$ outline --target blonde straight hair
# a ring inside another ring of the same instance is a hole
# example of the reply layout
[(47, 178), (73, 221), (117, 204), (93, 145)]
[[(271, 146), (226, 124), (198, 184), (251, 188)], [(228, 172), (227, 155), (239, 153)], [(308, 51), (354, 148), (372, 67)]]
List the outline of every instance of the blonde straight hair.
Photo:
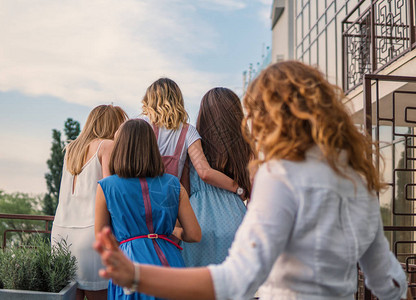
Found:
[(87, 155), (89, 144), (95, 139), (114, 139), (114, 134), (123, 122), (128, 119), (127, 114), (119, 106), (107, 105), (101, 105), (96, 107), (90, 112), (85, 125), (77, 139), (69, 143), (66, 147), (67, 170), (73, 175), (78, 175), (82, 170)]
[(174, 130), (179, 129), (181, 123), (186, 123), (188, 119), (188, 115), (185, 109), (183, 97), (179, 86), (172, 80), (168, 78), (160, 78), (149, 86), (142, 101), (142, 110), (144, 115), (148, 116), (151, 122), (156, 125), (159, 126)]

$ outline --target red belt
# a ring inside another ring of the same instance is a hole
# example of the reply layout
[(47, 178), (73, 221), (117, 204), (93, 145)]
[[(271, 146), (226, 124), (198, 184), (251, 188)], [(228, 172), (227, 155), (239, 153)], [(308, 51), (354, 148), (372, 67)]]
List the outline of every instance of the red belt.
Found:
[(152, 233), (147, 235), (142, 235), (134, 237), (124, 240), (120, 242), (120, 245), (127, 242), (137, 239), (143, 238), (154, 239), (162, 239), (167, 241), (176, 246), (178, 249), (183, 250), (183, 248), (179, 246), (179, 245), (168, 238), (167, 235), (163, 235)]

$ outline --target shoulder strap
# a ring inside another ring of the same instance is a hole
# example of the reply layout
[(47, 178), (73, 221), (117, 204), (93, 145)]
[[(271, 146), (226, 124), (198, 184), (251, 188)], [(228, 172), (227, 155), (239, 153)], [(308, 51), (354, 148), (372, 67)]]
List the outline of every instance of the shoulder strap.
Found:
[(183, 124), (183, 125), (178, 141), (175, 149), (174, 156), (174, 158), (175, 156), (178, 160), (181, 154), (183, 148), (186, 136), (189, 126), (189, 124)]
[[(154, 232), (152, 216), (152, 210), (150, 198), (148, 185), (146, 179), (144, 178), (139, 178), (142, 190), (142, 195), (144, 203), (146, 220), (146, 225), (150, 234)], [(169, 264), (166, 257), (160, 247), (156, 241), (156, 239), (152, 239), (153, 245), (158, 256), (163, 266), (169, 266)]]
[(156, 142), (158, 139), (159, 131), (159, 127), (154, 124), (152, 124), (152, 127), (156, 137)]
[(145, 178), (139, 178), (142, 190), (142, 195), (144, 203), (146, 219), (146, 225), (149, 231), (149, 233), (154, 233), (152, 217), (152, 212), (151, 203), (150, 199), (148, 186), (147, 182)]
[(102, 140), (99, 144), (97, 148), (97, 152), (96, 150), (97, 156), (100, 149), (102, 144), (103, 144), (104, 140)]

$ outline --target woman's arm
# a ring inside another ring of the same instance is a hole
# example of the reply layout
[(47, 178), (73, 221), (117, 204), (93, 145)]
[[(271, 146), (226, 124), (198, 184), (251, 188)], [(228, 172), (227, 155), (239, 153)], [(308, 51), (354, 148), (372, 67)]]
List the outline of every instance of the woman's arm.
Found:
[(196, 170), (200, 178), (205, 182), (214, 186), (225, 189), (234, 193), (237, 191), (238, 185), (235, 181), (226, 175), (216, 170), (211, 168), (206, 158), (202, 148), (201, 140), (196, 140), (188, 149), (188, 153), (192, 163)]
[(97, 187), (96, 195), (95, 212), (95, 235), (97, 239), (97, 234), (106, 226), (110, 226), (110, 215), (107, 208), (104, 194), (100, 184), (98, 184)]
[(375, 239), (359, 261), (359, 264), (366, 278), (366, 284), (372, 291), (375, 295), (381, 299), (406, 299), (408, 291), (406, 276), (400, 264), (389, 248), (388, 242), (385, 237), (381, 218), (380, 218)]
[(189, 162), (188, 155), (187, 155), (182, 173), (182, 175), (180, 179), (180, 183), (183, 185), (189, 196), (191, 191), (190, 189), (190, 185)]
[[(170, 268), (158, 267), (147, 265), (140, 265), (140, 277), (138, 291), (151, 295), (156, 295), (162, 298), (187, 300), (185, 299), (215, 299), (213, 283), (208, 268)], [(118, 247), (117, 243), (109, 228), (107, 226), (102, 232), (97, 235), (97, 240), (93, 247), (100, 253), (103, 263), (107, 268), (99, 271), (100, 276), (107, 278), (112, 278), (114, 283), (118, 285), (128, 287), (132, 286), (135, 272), (133, 263), (126, 257)]]
[(179, 204), (178, 219), (182, 228), (175, 227), (176, 232), (174, 234), (182, 240), (186, 242), (199, 242), (201, 239), (201, 229), (190, 203), (189, 198), (186, 191), (182, 185), (181, 186), (179, 198)]

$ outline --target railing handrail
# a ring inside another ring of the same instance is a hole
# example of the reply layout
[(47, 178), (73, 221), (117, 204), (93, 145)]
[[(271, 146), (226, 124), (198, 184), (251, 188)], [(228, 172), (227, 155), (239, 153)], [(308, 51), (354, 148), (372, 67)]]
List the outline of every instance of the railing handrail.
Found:
[(0, 219), (14, 219), (31, 220), (35, 220), (52, 221), (54, 220), (54, 216), (48, 215), (39, 215), (21, 214), (1, 214), (0, 212)]
[(50, 221), (54, 221), (54, 216), (48, 215), (41, 215), (19, 214), (7, 214), (1, 213), (0, 215), (0, 219), (17, 220), (24, 220), (45, 221), (45, 229), (43, 230), (19, 229), (7, 229), (2, 233), (3, 235), (3, 244), (1, 248), (5, 249), (7, 240), (7, 233), (10, 232), (16, 232), (37, 233), (50, 233), (49, 227), (49, 223)]
[(387, 81), (391, 81), (396, 82), (394, 81), (407, 82), (416, 82), (416, 77), (412, 76), (408, 76), (392, 75), (372, 74), (364, 74), (364, 79), (374, 80)]
[[(363, 18), (366, 17), (366, 14), (371, 11), (373, 3), (373, 0), (369, 6), (369, 7), (359, 14), (357, 18), (353, 21), (348, 21), (346, 17), (342, 22), (342, 24), (349, 24), (351, 25), (344, 29), (343, 32), (343, 33), (348, 31), (355, 25)], [(359, 5), (354, 9), (356, 10), (366, 1), (364, 0), (363, 2), (359, 3)], [(374, 0), (377, 1), (379, 0)], [(352, 12), (354, 12), (353, 10)]]
[(361, 5), (365, 2), (367, 1), (365, 0), (361, 0), (345, 17), (341, 22), (342, 23), (346, 23), (349, 18), (354, 14), (356, 10), (358, 10)]

